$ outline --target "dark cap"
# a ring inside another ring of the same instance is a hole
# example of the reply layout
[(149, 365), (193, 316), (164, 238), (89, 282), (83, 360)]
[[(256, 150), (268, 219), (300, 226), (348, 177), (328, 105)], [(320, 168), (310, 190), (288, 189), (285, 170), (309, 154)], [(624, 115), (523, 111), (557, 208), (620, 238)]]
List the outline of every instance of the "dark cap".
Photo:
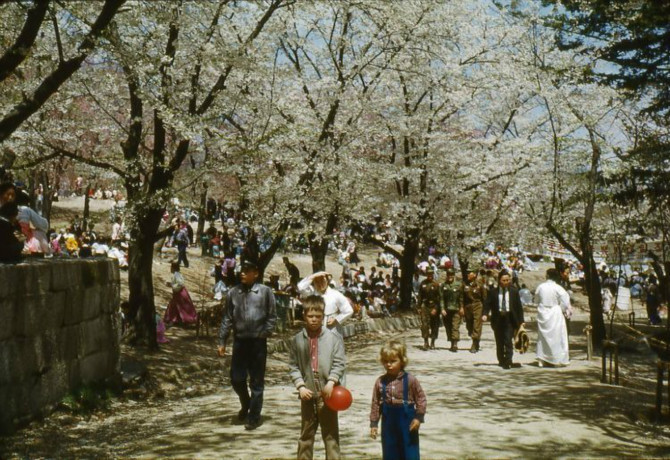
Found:
[(256, 262), (251, 260), (246, 260), (242, 262), (241, 266), (241, 270), (249, 269), (258, 270), (259, 268)]
[(429, 267), (425, 269), (425, 273), (428, 274), (434, 274), (434, 269), (430, 267)]
[(455, 276), (455, 270), (453, 268), (449, 268), (446, 270), (446, 274), (449, 276)]

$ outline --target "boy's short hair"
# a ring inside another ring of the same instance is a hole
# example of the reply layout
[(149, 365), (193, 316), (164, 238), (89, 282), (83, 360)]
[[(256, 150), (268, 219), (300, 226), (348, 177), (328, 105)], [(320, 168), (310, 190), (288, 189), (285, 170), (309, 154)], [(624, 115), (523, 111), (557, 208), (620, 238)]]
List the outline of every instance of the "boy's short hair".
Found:
[(315, 311), (319, 313), (324, 314), (325, 310), (325, 302), (323, 297), (316, 295), (312, 295), (302, 300), (303, 309), (303, 313), (306, 314), (311, 311)]
[(403, 368), (408, 364), (409, 360), (407, 356), (407, 351), (405, 343), (400, 341), (395, 340), (391, 340), (382, 346), (380, 353), (380, 360), (382, 363), (396, 357), (400, 360)]

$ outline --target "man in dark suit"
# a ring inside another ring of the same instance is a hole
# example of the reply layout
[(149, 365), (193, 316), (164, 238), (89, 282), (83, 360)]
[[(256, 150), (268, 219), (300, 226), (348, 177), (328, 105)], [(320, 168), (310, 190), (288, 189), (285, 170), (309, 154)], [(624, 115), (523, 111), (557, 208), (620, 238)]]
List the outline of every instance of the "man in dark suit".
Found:
[(482, 320), (486, 321), (490, 313), (492, 327), (495, 336), (498, 364), (504, 369), (508, 369), (513, 366), (512, 358), (513, 356), (513, 343), (514, 331), (524, 323), (523, 309), (518, 289), (511, 285), (511, 274), (503, 269), (499, 274), (498, 279), (498, 287), (489, 291), (484, 307)]

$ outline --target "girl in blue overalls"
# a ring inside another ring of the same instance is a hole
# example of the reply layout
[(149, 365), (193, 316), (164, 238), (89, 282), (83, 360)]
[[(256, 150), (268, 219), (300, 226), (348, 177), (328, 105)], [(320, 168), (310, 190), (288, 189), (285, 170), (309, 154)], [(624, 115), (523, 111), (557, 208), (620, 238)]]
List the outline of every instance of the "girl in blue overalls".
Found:
[(378, 378), (374, 386), (370, 417), (371, 437), (376, 440), (378, 432), (378, 421), (382, 418), (382, 451), (384, 460), (419, 460), (419, 426), (423, 423), (427, 405), (425, 395), (418, 381), (413, 375), (406, 373), (404, 369), (408, 362), (406, 347), (404, 343), (397, 341), (390, 341), (380, 350), (380, 360), (386, 370), (386, 374)]

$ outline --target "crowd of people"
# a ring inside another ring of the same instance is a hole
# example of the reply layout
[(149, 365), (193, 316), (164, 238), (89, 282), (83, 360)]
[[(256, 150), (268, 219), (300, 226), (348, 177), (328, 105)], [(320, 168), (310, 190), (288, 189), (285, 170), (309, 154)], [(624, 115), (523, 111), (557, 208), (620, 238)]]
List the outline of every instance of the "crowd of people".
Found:
[[(289, 277), (288, 289), (295, 287), (303, 305), (302, 320), (303, 328), (291, 338), (289, 350), (289, 376), (295, 387), (300, 401), (301, 424), (297, 452), (298, 458), (312, 458), (316, 431), (320, 427), (328, 458), (341, 458), (337, 410), (329, 401), (346, 381), (346, 361), (342, 326), (354, 315), (354, 299), (334, 287), (332, 274), (319, 271), (301, 279), (297, 268), (286, 256), (283, 261)], [(495, 338), (497, 360), (503, 369), (518, 367), (513, 361), (515, 335), (524, 325), (524, 311), (519, 288), (513, 286), (511, 273), (504, 267), (488, 268), (497, 271), (493, 287), (478, 278), (480, 269), (486, 271), (483, 265), (469, 261), (463, 283), (456, 282), (456, 269), (445, 262), (445, 280), (440, 286), (435, 279), (436, 270), (429, 261), (422, 269), (426, 278), (419, 283), (416, 304), (421, 314), (421, 330), (426, 350), (435, 348), (436, 331), (442, 321), (453, 344), (449, 351), (456, 352), (461, 318), (465, 318), (467, 331), (472, 340), (471, 352), (478, 352), (482, 323), (490, 319)], [(219, 333), (218, 354), (225, 357), (228, 339), (234, 336), (230, 372), (232, 386), (240, 401), (239, 420), (247, 430), (254, 430), (261, 425), (267, 346), (267, 339), (277, 325), (277, 309), (272, 287), (262, 284), (258, 267), (251, 259), (241, 263), (238, 283), (227, 292), (223, 319)], [(380, 360), (385, 372), (373, 385), (370, 415), (370, 438), (378, 437), (378, 425), (381, 418), (382, 454), (384, 458), (419, 458), (419, 429), (426, 413), (426, 397), (417, 378), (405, 370), (408, 360), (404, 343), (392, 341), (381, 347)], [(538, 314), (538, 361), (540, 365), (564, 366), (569, 363), (566, 319), (572, 314), (569, 294), (561, 285), (561, 273), (552, 267), (546, 272), (547, 280), (538, 287), (534, 297)], [(363, 284), (373, 279), (386, 280), (377, 273), (369, 278), (361, 266), (350, 278), (341, 277), (343, 287), (352, 282)]]
[[(214, 258), (211, 274), (214, 279), (214, 297), (226, 302), (218, 340), (218, 355), (225, 356), (228, 339), (232, 336), (231, 384), (240, 401), (239, 419), (249, 431), (260, 427), (268, 338), (277, 326), (276, 292), (289, 294), (304, 325), (291, 341), (289, 357), (290, 376), (300, 399), (302, 424), (298, 444), (298, 458), (311, 458), (316, 430), (320, 426), (328, 458), (340, 458), (338, 413), (327, 404), (337, 388), (346, 384), (346, 359), (344, 355), (344, 326), (350, 319), (371, 316), (391, 316), (399, 312), (400, 263), (393, 254), (379, 251), (374, 264), (366, 268), (358, 257), (356, 239), (350, 232), (336, 232), (330, 243), (342, 268), (337, 284), (333, 275), (323, 271), (304, 276), (288, 256), (282, 257), (288, 280), (280, 285), (280, 276), (274, 275), (264, 284), (257, 263), (258, 254), (270, 239), (266, 230), (248, 226), (234, 208), (217, 205), (207, 209), (208, 217), (221, 219), (221, 230), (212, 223), (200, 239), (202, 255)], [(569, 364), (568, 327), (572, 314), (571, 283), (579, 281), (579, 265), (565, 261), (546, 271), (546, 280), (532, 293), (519, 279), (524, 270), (535, 269), (534, 263), (518, 248), (488, 247), (466, 257), (428, 243), (422, 250), (413, 285), (413, 306), (420, 315), (424, 351), (435, 349), (440, 329), (444, 326), (450, 352), (460, 352), (461, 327), (464, 322), (472, 353), (479, 353), (483, 325), (489, 322), (494, 333), (498, 365), (505, 370), (519, 366), (513, 359), (515, 351), (528, 344), (523, 307), (536, 307), (537, 335), (536, 357), (539, 366), (565, 366)], [(9, 183), (0, 185), (0, 237), (3, 241), (0, 259), (10, 262), (29, 252), (76, 257), (100, 255), (119, 258), (120, 266), (127, 266), (127, 237), (122, 216), (115, 216), (110, 237), (100, 235), (76, 215), (70, 225), (57, 232), (49, 228), (45, 218), (29, 207), (24, 194)], [(407, 352), (405, 345), (394, 341), (382, 345), (379, 358), (384, 370), (373, 386), (370, 416), (370, 437), (377, 438), (380, 419), (383, 458), (419, 458), (418, 433), (426, 412), (426, 398), (416, 376), (406, 372)], [(156, 319), (159, 342), (166, 343), (165, 326), (196, 323), (198, 316), (180, 268), (189, 268), (188, 248), (197, 245), (189, 212), (176, 207), (172, 218), (166, 213), (167, 238), (164, 246), (177, 248), (177, 259), (171, 262), (171, 299), (163, 316)], [(602, 288), (611, 292), (622, 285), (645, 296), (651, 323), (658, 322), (658, 289), (654, 277), (636, 273), (624, 279), (601, 266)], [(381, 237), (377, 227), (361, 227), (364, 234), (391, 242), (395, 237), (384, 222)]]
[(0, 220), (2, 220), (2, 229), (0, 262), (18, 262), (23, 257), (33, 256), (46, 257), (79, 257), (104, 256), (118, 259), (120, 267), (127, 268), (127, 249), (126, 236), (120, 232), (111, 238), (97, 233), (92, 223), (86, 224), (77, 214), (68, 226), (57, 230), (50, 228), (47, 220), (37, 211), (30, 207), (30, 197), (27, 192), (17, 187), (12, 182), (0, 184)]
[[(344, 384), (346, 376), (346, 360), (343, 337), (337, 327), (352, 314), (351, 307), (343, 295), (329, 287), (330, 275), (320, 271), (298, 282), (304, 294), (303, 328), (290, 340), (288, 365), (290, 378), (294, 385), (300, 401), (301, 427), (298, 439), (297, 458), (304, 459), (312, 458), (316, 433), (320, 427), (328, 459), (341, 459), (338, 412), (332, 401)], [(240, 283), (231, 289), (226, 297), (226, 307), (220, 330), (217, 349), (220, 356), (226, 356), (228, 338), (233, 335), (232, 355), (230, 363), (231, 384), (241, 403), (237, 417), (247, 430), (254, 430), (261, 425), (267, 352), (267, 339), (274, 330), (277, 320), (275, 299), (271, 288), (260, 283), (258, 265), (246, 259), (241, 266)], [(416, 377), (404, 371), (408, 361), (405, 344), (391, 341), (381, 349), (379, 358), (386, 372), (375, 382), (370, 413), (370, 437), (377, 438), (379, 420), (382, 419), (382, 451), (384, 458), (419, 459), (419, 427), (424, 420), (427, 404), (425, 395)]]

